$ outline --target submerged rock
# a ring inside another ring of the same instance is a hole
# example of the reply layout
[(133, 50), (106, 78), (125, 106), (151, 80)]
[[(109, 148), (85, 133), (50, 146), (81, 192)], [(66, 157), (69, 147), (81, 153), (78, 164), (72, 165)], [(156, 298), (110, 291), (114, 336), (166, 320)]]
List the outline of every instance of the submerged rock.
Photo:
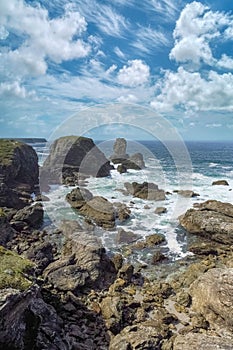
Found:
[(134, 196), (142, 199), (159, 201), (161, 200), (165, 200), (165, 194), (164, 190), (159, 189), (157, 185), (153, 183), (143, 182), (142, 184), (135, 182), (131, 183), (127, 182), (124, 184), (126, 189), (130, 194)]
[(35, 191), (35, 189), (39, 182), (39, 175), (38, 158), (34, 149), (29, 145), (13, 140), (6, 140), (2, 139), (0, 142), (0, 206), (5, 207), (20, 209), (32, 202), (31, 194)]
[(55, 140), (51, 146), (50, 153), (44, 163), (41, 171), (40, 182), (42, 186), (46, 186), (46, 184), (61, 183), (77, 184), (81, 178), (82, 180), (84, 176), (105, 177), (110, 175), (110, 170), (113, 169), (106, 157), (94, 143), (92, 139), (84, 137), (72, 136), (66, 136)]

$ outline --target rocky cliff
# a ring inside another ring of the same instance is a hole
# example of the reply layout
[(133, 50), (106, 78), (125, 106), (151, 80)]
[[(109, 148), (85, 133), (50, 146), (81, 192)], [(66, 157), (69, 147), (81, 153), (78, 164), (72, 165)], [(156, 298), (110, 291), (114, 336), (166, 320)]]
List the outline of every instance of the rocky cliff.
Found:
[(34, 149), (29, 145), (13, 140), (6, 140), (2, 139), (0, 142), (0, 206), (10, 207), (18, 209), (22, 208), (31, 202), (31, 193), (34, 192), (35, 188), (39, 181), (39, 175), (38, 158)]

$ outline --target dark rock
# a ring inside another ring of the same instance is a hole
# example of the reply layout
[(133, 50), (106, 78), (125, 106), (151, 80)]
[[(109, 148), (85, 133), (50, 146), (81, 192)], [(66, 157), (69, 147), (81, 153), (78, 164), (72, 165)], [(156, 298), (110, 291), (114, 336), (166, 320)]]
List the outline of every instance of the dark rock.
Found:
[(132, 184), (128, 182), (124, 183), (125, 187), (130, 194), (136, 197), (143, 199), (159, 201), (160, 200), (165, 200), (165, 193), (162, 189), (161, 191), (156, 184), (145, 182), (141, 184), (134, 182)]
[(158, 251), (154, 254), (153, 255), (151, 263), (153, 264), (157, 264), (157, 263), (167, 259), (167, 257), (159, 251)]
[(167, 208), (163, 207), (157, 207), (155, 210), (155, 214), (159, 214), (159, 215), (167, 212)]
[(58, 349), (67, 350), (71, 349), (71, 345), (66, 337), (62, 328), (62, 322), (59, 318), (54, 308), (44, 302), (40, 295), (38, 286), (35, 286), (23, 292), (11, 288), (2, 290), (0, 290), (0, 302), (1, 306), (0, 315), (0, 349), (16, 349), (20, 350), (29, 349), (49, 349), (53, 350)]
[(115, 267), (116, 271), (120, 270), (123, 264), (123, 262), (124, 260), (122, 255), (118, 253), (119, 254), (115, 254), (111, 259)]
[(225, 180), (215, 180), (217, 181), (213, 181), (212, 184), (213, 185), (220, 185), (229, 186), (229, 183)]
[(50, 201), (50, 198), (42, 194), (41, 194), (37, 196), (36, 195), (35, 201), (40, 202), (46, 202)]
[(117, 167), (117, 170), (120, 174), (128, 172), (127, 171), (127, 167), (125, 165), (121, 164), (120, 163)]
[(124, 229), (120, 228), (119, 230), (118, 228), (118, 233), (116, 237), (116, 242), (117, 244), (128, 243), (126, 244), (130, 243), (135, 242), (139, 237), (140, 236), (130, 231), (125, 231)]
[(8, 221), (6, 216), (2, 214), (1, 216), (0, 214), (0, 245), (6, 247), (7, 243), (12, 240), (14, 236), (15, 236), (17, 232), (12, 228)]
[(0, 206), (19, 209), (27, 205), (32, 201), (31, 196), (35, 189), (35, 187), (39, 181), (39, 175), (38, 158), (34, 149), (29, 145), (13, 140), (6, 140), (2, 139), (0, 142)]
[(34, 204), (36, 205), (32, 205), (28, 207), (21, 209), (16, 213), (11, 221), (12, 225), (15, 222), (19, 221), (24, 222), (30, 226), (32, 228), (38, 228), (42, 225), (43, 221), (43, 214), (44, 216), (43, 206), (39, 203)]
[(84, 137), (72, 136), (66, 136), (58, 139), (52, 144), (48, 158), (44, 162), (41, 172), (40, 181), (42, 186), (51, 183), (67, 183), (66, 179), (69, 179), (68, 184), (78, 184), (80, 177), (82, 181), (84, 176), (104, 177), (110, 175), (110, 170), (113, 169), (109, 162), (104, 155), (94, 143), (92, 139)]
[(123, 265), (121, 269), (118, 272), (118, 278), (120, 278), (126, 281), (127, 282), (131, 282), (132, 277), (133, 275), (134, 269), (133, 265), (129, 264), (124, 264), (126, 265)]
[(40, 274), (54, 259), (53, 254), (53, 245), (49, 242), (44, 242), (42, 243), (36, 244), (31, 246), (26, 253), (27, 258), (31, 260), (36, 263), (37, 267), (37, 272), (38, 270)]

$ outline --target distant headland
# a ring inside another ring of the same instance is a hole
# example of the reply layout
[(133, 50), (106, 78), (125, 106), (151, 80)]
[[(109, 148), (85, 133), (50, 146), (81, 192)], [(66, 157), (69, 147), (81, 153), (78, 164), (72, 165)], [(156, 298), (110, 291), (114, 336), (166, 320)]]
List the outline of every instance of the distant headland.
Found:
[(48, 141), (44, 138), (17, 138), (11, 137), (13, 138), (0, 138), (1, 139), (13, 140), (20, 141), (26, 143), (31, 143), (29, 144), (38, 143), (44, 143)]

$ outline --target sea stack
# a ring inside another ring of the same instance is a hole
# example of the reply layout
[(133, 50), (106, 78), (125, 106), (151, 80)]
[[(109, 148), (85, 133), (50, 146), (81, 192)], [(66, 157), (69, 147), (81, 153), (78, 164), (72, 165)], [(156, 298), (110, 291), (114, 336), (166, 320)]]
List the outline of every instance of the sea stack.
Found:
[(91, 176), (98, 177), (110, 176), (110, 170), (113, 169), (106, 157), (94, 143), (92, 139), (84, 137), (74, 136), (66, 136), (55, 140), (51, 146), (50, 153), (44, 163), (41, 171), (40, 180), (41, 185), (50, 184), (65, 184), (72, 185), (77, 184), (80, 178)]
[(113, 146), (113, 150), (114, 152), (112, 156), (111, 154), (110, 160), (115, 164), (121, 164), (121, 165), (117, 170), (121, 173), (123, 173), (127, 171), (127, 169), (131, 169), (140, 170), (146, 167), (143, 159), (143, 155), (139, 152), (129, 156), (130, 155), (126, 153), (127, 145), (127, 141), (123, 138), (117, 138)]

